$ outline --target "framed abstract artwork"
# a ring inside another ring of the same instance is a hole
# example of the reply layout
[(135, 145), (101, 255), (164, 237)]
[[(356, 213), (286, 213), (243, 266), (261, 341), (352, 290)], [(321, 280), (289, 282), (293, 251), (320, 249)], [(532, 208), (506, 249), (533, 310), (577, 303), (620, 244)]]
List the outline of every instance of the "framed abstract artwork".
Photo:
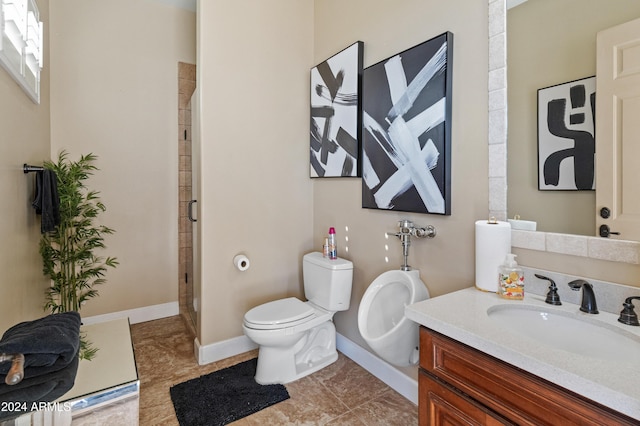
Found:
[(310, 128), (310, 177), (359, 177), (361, 168), (359, 160), (361, 125), (361, 93), (363, 58), (363, 42), (358, 41), (340, 52), (311, 69)]
[(589, 77), (537, 90), (538, 92), (538, 190), (595, 190), (595, 101), (596, 77)]
[(370, 208), (447, 215), (451, 215), (451, 118), (453, 33), (447, 32), (366, 68), (363, 72), (363, 132), (361, 160), (362, 164), (362, 208)]

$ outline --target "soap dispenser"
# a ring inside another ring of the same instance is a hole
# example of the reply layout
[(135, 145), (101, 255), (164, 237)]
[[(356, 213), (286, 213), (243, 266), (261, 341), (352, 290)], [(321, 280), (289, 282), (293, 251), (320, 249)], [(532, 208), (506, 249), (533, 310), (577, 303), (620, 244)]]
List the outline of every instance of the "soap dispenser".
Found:
[(503, 265), (499, 266), (499, 272), (498, 277), (499, 281), (498, 294), (502, 297), (507, 299), (518, 300), (524, 299), (524, 273), (515, 260), (516, 255), (512, 254), (507, 254)]

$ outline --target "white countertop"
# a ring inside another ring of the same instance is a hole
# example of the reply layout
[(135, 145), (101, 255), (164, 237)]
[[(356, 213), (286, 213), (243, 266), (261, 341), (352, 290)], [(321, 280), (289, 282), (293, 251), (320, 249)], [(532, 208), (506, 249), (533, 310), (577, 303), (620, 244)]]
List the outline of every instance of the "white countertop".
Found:
[(503, 299), (493, 293), (484, 292), (472, 287), (410, 305), (406, 307), (405, 313), (408, 318), (428, 328), (574, 392), (636, 419), (640, 419), (640, 358), (614, 363), (573, 353), (547, 346), (533, 339), (513, 332), (513, 326), (507, 324), (503, 326), (487, 315), (487, 310), (495, 305), (508, 304), (539, 306), (551, 312), (562, 311), (585, 316), (586, 321), (598, 321), (640, 337), (640, 328), (621, 324), (617, 320), (618, 316), (605, 312), (595, 315), (579, 312), (579, 306), (563, 302), (562, 307), (545, 304), (543, 296), (526, 294), (524, 301), (514, 301)]

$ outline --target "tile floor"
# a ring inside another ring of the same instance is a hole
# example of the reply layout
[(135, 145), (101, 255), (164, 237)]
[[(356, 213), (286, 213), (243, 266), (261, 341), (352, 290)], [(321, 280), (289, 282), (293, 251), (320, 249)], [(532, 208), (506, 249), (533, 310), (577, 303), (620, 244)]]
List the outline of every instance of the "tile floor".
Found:
[[(362, 425), (406, 426), (418, 424), (418, 408), (341, 353), (337, 362), (316, 373), (286, 385), (291, 398), (238, 421), (232, 425)], [(131, 325), (134, 349), (141, 386), (140, 397), (140, 425), (178, 425), (168, 390), (173, 385), (235, 364), (257, 356), (257, 350), (202, 366), (198, 365), (193, 354), (193, 339), (180, 316)]]

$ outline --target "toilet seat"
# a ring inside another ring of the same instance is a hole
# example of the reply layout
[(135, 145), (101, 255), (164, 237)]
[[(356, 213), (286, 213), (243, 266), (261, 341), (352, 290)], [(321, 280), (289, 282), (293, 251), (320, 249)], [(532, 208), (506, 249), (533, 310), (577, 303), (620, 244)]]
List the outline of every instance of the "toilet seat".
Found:
[(244, 321), (246, 326), (253, 329), (266, 330), (272, 330), (292, 327), (306, 322), (314, 317), (315, 309), (310, 305), (294, 297), (291, 297), (266, 303), (253, 308), (245, 314)]

